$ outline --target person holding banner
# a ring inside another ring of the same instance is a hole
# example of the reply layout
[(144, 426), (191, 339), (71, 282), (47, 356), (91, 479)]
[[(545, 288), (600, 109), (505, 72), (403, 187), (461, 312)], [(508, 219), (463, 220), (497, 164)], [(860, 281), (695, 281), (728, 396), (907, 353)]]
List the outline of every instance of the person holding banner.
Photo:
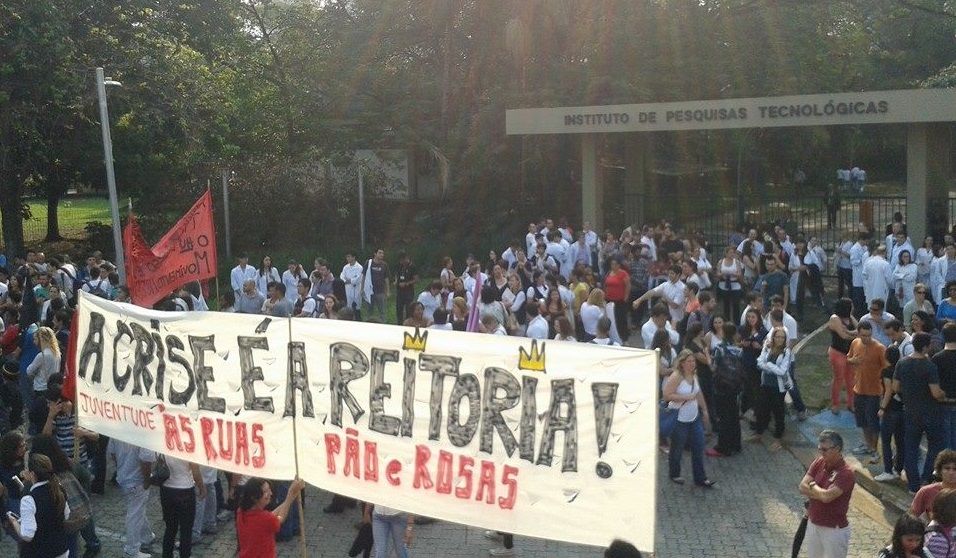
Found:
[(275, 537), (283, 523), (289, 515), (291, 507), (299, 497), (305, 484), (303, 480), (297, 478), (291, 485), (283, 502), (271, 512), (266, 510), (272, 498), (272, 490), (269, 480), (254, 478), (247, 481), (243, 489), (236, 515), (236, 527), (239, 546), (239, 558), (275, 558), (277, 554)]
[(693, 477), (695, 485), (709, 489), (714, 487), (715, 482), (707, 478), (703, 461), (705, 443), (703, 421), (709, 421), (707, 406), (703, 396), (697, 376), (697, 361), (690, 349), (684, 349), (677, 357), (673, 372), (664, 386), (663, 395), (670, 408), (678, 410), (677, 424), (671, 436), (671, 444), (668, 460), (670, 481), (681, 486), (686, 480), (680, 475), (681, 461), (684, 447), (690, 442), (691, 448)]

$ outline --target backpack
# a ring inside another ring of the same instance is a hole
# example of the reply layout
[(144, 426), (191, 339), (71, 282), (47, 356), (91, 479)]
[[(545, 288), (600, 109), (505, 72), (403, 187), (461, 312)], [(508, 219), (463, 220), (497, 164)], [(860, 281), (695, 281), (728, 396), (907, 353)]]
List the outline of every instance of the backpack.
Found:
[(89, 523), (92, 513), (89, 497), (75, 476), (72, 473), (67, 472), (56, 475), (65, 494), (67, 502), (70, 508), (70, 517), (64, 521), (63, 528), (66, 533), (71, 534), (76, 533), (83, 529)]
[(95, 288), (93, 285), (93, 280), (86, 281), (86, 285), (89, 286), (89, 293), (95, 296), (109, 300), (111, 298), (108, 292), (102, 288), (103, 280), (98, 279)]
[(745, 380), (746, 372), (741, 359), (742, 349), (736, 346), (721, 344), (715, 349), (713, 362), (714, 368), (713, 378), (715, 389), (727, 392), (737, 393), (742, 390)]

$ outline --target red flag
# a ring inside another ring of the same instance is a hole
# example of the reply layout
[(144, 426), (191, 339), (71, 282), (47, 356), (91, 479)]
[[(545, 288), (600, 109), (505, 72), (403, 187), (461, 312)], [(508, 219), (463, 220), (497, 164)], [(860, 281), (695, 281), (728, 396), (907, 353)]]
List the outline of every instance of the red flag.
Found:
[(150, 249), (141, 235), (136, 219), (131, 217), (123, 238), (129, 238), (127, 249), (127, 281), (133, 301), (139, 305), (149, 307), (178, 287), (186, 283), (215, 277), (217, 272), (217, 262), (215, 234), (210, 191), (208, 190), (160, 241)]
[(67, 350), (64, 379), (63, 385), (61, 391), (63, 397), (72, 401), (76, 402), (76, 356), (77, 348), (78, 326), (79, 312), (74, 312), (71, 324)]

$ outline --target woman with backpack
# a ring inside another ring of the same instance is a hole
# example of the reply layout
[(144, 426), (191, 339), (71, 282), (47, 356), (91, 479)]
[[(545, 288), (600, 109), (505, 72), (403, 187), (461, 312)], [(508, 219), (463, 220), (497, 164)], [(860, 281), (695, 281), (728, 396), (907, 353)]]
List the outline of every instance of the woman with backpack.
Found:
[(54, 474), (64, 491), (70, 510), (70, 517), (64, 526), (67, 533), (70, 558), (77, 556), (77, 533), (81, 534), (85, 542), (85, 551), (82, 558), (91, 558), (99, 554), (101, 547), (101, 543), (95, 531), (89, 495), (74, 473), (74, 467), (54, 436), (44, 434), (31, 439), (31, 453), (45, 455), (50, 459)]
[(35, 453), (30, 455), (27, 470), (20, 474), (25, 484), (29, 484), (29, 491), (21, 500), (19, 517), (12, 512), (7, 512), (7, 518), (21, 544), (20, 551), (21, 558), (47, 557), (52, 558), (66, 558), (69, 554), (69, 544), (64, 525), (70, 516), (70, 510), (65, 493), (53, 471), (51, 460), (45, 455)]
[(714, 350), (712, 359), (714, 396), (714, 413), (717, 417), (716, 426), (717, 441), (714, 447), (706, 450), (705, 454), (711, 457), (723, 457), (742, 452), (738, 397), (743, 387), (744, 372), (741, 356), (742, 350), (735, 345), (737, 329), (732, 323), (723, 323), (720, 342)]

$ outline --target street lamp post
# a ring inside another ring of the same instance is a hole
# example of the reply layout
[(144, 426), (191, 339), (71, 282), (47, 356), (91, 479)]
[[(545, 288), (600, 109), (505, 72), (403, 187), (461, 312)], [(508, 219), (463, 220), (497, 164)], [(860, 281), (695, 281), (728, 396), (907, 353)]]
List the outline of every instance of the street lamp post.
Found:
[(106, 92), (106, 85), (122, 86), (120, 82), (104, 78), (104, 71), (102, 67), (96, 67), (96, 73), (97, 91), (99, 103), (105, 162), (113, 231), (117, 270), (121, 283), (125, 284), (126, 280), (125, 258), (124, 254), (118, 205), (118, 198), (114, 172), (112, 148)]

